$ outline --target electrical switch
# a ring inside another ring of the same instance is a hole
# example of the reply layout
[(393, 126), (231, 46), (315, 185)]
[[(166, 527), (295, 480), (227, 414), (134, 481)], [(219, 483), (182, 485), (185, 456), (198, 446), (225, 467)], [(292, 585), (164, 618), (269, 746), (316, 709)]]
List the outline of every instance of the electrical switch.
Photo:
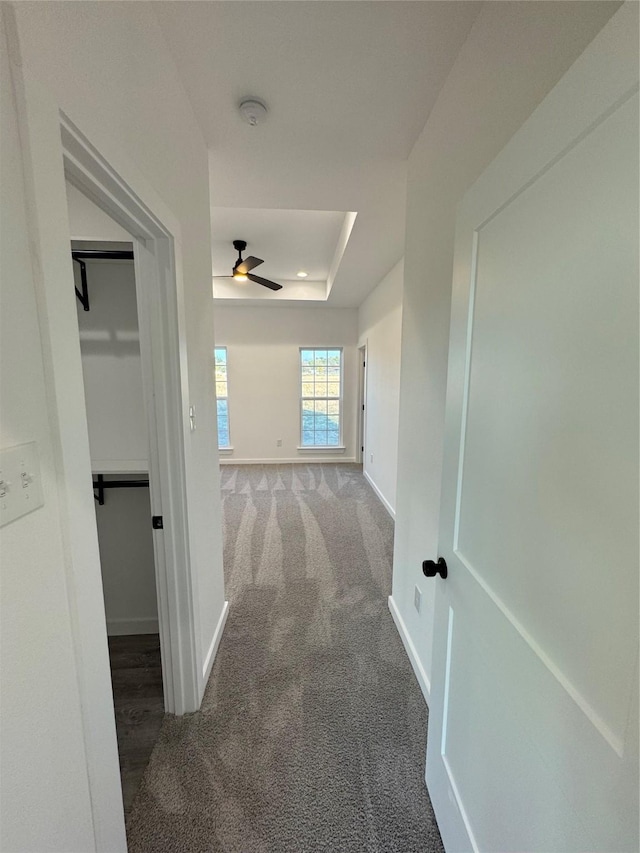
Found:
[[(0, 525), (4, 525), (44, 505), (37, 446), (35, 442), (0, 450)], [(16, 484), (17, 488), (11, 488), (12, 483)]]

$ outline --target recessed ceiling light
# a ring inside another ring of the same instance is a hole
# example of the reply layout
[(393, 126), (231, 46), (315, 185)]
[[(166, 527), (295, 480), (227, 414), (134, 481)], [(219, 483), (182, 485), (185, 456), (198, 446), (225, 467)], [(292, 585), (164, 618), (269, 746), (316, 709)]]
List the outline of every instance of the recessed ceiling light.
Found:
[(301, 270), (297, 272), (297, 276), (301, 278), (304, 278), (308, 276), (308, 273), (304, 271)]

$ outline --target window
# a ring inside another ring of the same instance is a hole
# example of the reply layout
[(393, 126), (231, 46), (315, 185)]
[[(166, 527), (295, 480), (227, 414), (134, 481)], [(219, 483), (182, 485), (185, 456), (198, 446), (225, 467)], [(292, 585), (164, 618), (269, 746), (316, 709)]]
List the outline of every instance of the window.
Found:
[(301, 371), (301, 425), (302, 447), (337, 447), (341, 445), (342, 375), (342, 349), (300, 349)]
[(219, 449), (230, 448), (228, 400), (227, 355), (226, 347), (215, 348), (215, 375), (217, 406), (218, 442)]

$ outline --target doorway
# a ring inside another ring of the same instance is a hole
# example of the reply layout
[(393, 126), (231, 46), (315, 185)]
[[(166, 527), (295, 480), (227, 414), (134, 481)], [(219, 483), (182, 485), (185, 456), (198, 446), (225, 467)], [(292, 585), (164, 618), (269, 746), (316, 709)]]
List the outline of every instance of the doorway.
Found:
[[(145, 414), (137, 302), (139, 296), (135, 278), (133, 245), (128, 234), (70, 184), (66, 184), (79, 335), (92, 472), (95, 511), (123, 801), (125, 815), (129, 812), (160, 730), (165, 710), (164, 703), (155, 557), (151, 523), (148, 420)], [(102, 237), (124, 238), (117, 241), (96, 239)]]
[[(178, 715), (198, 709), (202, 693), (202, 672), (198, 663), (201, 653), (198, 611), (194, 607), (194, 590), (188, 529), (184, 440), (185, 433), (183, 391), (187, 383), (181, 352), (183, 337), (179, 315), (181, 302), (177, 292), (175, 251), (173, 236), (66, 117), (59, 116), (65, 179), (127, 235), (133, 246), (142, 382), (148, 443), (149, 499), (153, 518), (153, 541), (158, 607), (158, 625), (162, 655), (162, 676), (165, 711)], [(79, 634), (76, 641), (82, 646), (83, 637)]]
[(358, 411), (357, 416), (358, 430), (356, 451), (356, 460), (360, 463), (364, 463), (366, 427), (366, 375), (367, 345), (358, 348)]

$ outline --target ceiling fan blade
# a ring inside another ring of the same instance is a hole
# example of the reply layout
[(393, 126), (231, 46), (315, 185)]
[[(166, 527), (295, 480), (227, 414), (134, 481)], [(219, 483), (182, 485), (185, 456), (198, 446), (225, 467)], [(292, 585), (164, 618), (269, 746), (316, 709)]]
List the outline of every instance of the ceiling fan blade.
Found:
[(282, 285), (252, 274), (248, 274), (248, 279), (253, 282), (264, 286), (272, 290), (276, 291), (282, 289)]
[(245, 275), (251, 270), (264, 262), (263, 260), (253, 256), (249, 256), (238, 264), (234, 269), (241, 274)]

